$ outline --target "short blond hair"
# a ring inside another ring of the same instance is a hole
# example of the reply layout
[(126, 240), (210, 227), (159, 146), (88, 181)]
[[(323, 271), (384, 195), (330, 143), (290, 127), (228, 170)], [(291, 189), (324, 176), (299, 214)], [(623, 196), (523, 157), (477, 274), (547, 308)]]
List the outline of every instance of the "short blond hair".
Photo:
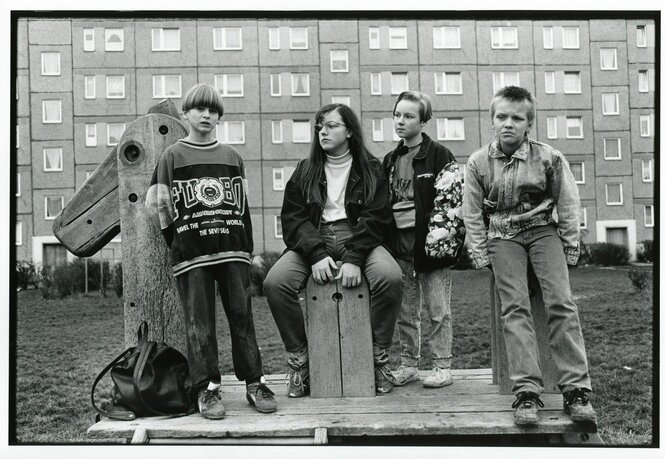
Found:
[(221, 95), (215, 87), (209, 84), (198, 84), (189, 89), (184, 98), (182, 104), (182, 109), (184, 113), (193, 108), (200, 107), (204, 107), (218, 112), (220, 117), (223, 115), (224, 111), (222, 99)]

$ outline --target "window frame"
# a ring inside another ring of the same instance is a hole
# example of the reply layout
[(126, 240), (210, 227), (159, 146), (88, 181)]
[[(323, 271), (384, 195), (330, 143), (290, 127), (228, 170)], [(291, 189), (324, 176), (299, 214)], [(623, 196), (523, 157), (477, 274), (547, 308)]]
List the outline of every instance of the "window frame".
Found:
[[(437, 132), (437, 140), (456, 141), (462, 141), (466, 140), (465, 131), (465, 125), (463, 117), (446, 117), (442, 118), (436, 118)], [(447, 137), (442, 135), (442, 131), (441, 127), (443, 123), (443, 130), (445, 135), (450, 130), (448, 127), (449, 121), (454, 121), (461, 121), (462, 135), (461, 137)]]
[[(95, 35), (95, 28), (83, 28), (83, 52), (93, 52), (96, 50)], [(87, 34), (91, 32), (91, 40), (87, 40)]]
[(21, 197), (21, 173), (17, 171), (16, 175), (17, 179), (17, 186), (15, 192), (15, 197)]
[[(113, 146), (118, 145), (126, 128), (126, 123), (123, 122), (121, 123), (110, 122), (105, 124), (107, 128), (106, 131), (106, 145), (109, 146)], [(118, 142), (116, 143), (111, 143), (110, 134), (111, 132), (110, 127), (113, 126), (119, 126), (122, 125), (123, 127), (122, 132), (123, 133), (118, 136)]]
[[(126, 84), (125, 86), (126, 80), (125, 75), (105, 75), (105, 86), (106, 92), (105, 99), (124, 99), (126, 94)], [(122, 95), (118, 96), (113, 96), (109, 95), (109, 78), (122, 78)]]
[[(95, 99), (96, 99), (96, 75), (84, 75), (84, 99), (90, 100)], [(92, 95), (89, 95), (88, 90), (88, 82), (92, 82)]]
[(580, 221), (579, 228), (582, 229), (587, 229), (587, 208), (585, 207), (581, 207), (580, 210)]
[[(622, 159), (622, 155), (621, 138), (619, 137), (608, 137), (603, 139), (603, 149), (604, 159), (610, 161), (619, 161)], [(617, 157), (607, 157), (607, 146), (608, 140), (617, 140)]]
[[(399, 50), (408, 49), (408, 30), (406, 26), (388, 26), (389, 38), (389, 49), (395, 50)], [(403, 38), (395, 34), (396, 31), (400, 31), (403, 30)], [(401, 40), (403, 40), (403, 47), (401, 44)], [(397, 42), (399, 39), (399, 43)]]
[(551, 26), (543, 26), (542, 33), (543, 31), (543, 49), (554, 49), (554, 28)]
[[(651, 115), (649, 114), (640, 114), (639, 117), (640, 133), (640, 137), (644, 137), (646, 138), (651, 137)], [(645, 135), (645, 130), (642, 128), (646, 126), (646, 133)]]
[[(644, 205), (644, 226), (648, 228), (654, 227), (654, 219), (655, 221), (654, 214), (654, 205)], [(649, 224), (647, 220), (647, 209), (651, 209), (650, 210), (651, 223)]]
[[(582, 139), (584, 138), (583, 117), (579, 116), (566, 116), (566, 139)], [(573, 121), (571, 120), (579, 120), (579, 124), (580, 134), (579, 136), (574, 136), (570, 135), (570, 131), (571, 127), (569, 123), (569, 121)]]
[[(124, 28), (104, 28), (104, 48), (105, 52), (124, 52)], [(113, 31), (120, 31), (119, 35), (121, 39), (120, 45), (113, 45), (118, 47), (118, 49), (109, 49), (109, 39)]]
[[(151, 52), (168, 52), (181, 51), (181, 41), (180, 28), (176, 27), (160, 27), (156, 28), (151, 28)], [(155, 32), (158, 32), (157, 36), (158, 40), (163, 44), (165, 41), (165, 31), (177, 31), (177, 48), (164, 48), (166, 47), (157, 48), (155, 42), (156, 36)]]
[[(292, 120), (292, 128), (291, 132), (292, 136), (291, 139), (293, 144), (304, 144), (311, 143), (312, 136), (311, 131), (312, 130), (310, 120)], [(307, 129), (302, 131), (307, 133), (307, 138), (300, 139), (296, 140), (296, 126), (307, 125)]]
[[(623, 187), (621, 182), (617, 183), (605, 183), (606, 205), (609, 206), (619, 206), (623, 205)], [(619, 185), (619, 195), (620, 201), (618, 202), (609, 202), (609, 186), (612, 185)]]
[[(601, 71), (614, 71), (618, 70), (618, 52), (617, 48), (600, 48), (599, 52), (600, 66)], [(612, 55), (613, 67), (603, 67), (603, 51), (611, 51)]]
[[(391, 95), (399, 95), (401, 92), (410, 90), (409, 89), (409, 76), (408, 72), (390, 72), (391, 78)], [(396, 75), (404, 75), (406, 84), (404, 89), (397, 91), (394, 89), (395, 85), (395, 81)]]
[[(240, 73), (236, 73), (232, 74), (218, 74), (214, 75), (214, 81), (215, 87), (219, 90), (222, 97), (231, 98), (240, 98), (244, 97), (244, 74)], [(228, 93), (228, 82), (230, 76), (236, 77), (240, 77), (240, 94), (232, 94)], [(218, 77), (222, 77), (221, 79)]]
[[(347, 49), (331, 49), (329, 54), (330, 58), (330, 73), (349, 73), (349, 55)], [(334, 62), (343, 62), (344, 64), (343, 69), (334, 69)], [(333, 58), (333, 53), (343, 53), (344, 59), (337, 59)]]
[(280, 36), (280, 27), (268, 27), (268, 50), (277, 50), (281, 49)]
[[(308, 97), (311, 95), (310, 80), (310, 73), (305, 73), (295, 72), (290, 74), (291, 78), (291, 97)], [(295, 93), (296, 83), (296, 77), (300, 77), (304, 76), (304, 80), (306, 83), (304, 84), (305, 88), (305, 93)]]
[[(270, 74), (270, 95), (273, 97), (281, 97), (282, 95), (282, 85), (281, 83), (282, 77), (281, 73), (277, 73), (273, 74)], [(275, 88), (274, 81), (277, 81), (277, 91), (274, 91)]]
[[(289, 27), (289, 50), (305, 50), (309, 49), (308, 31), (308, 27), (307, 26), (303, 27)], [(304, 46), (294, 46), (293, 38), (294, 38), (293, 34), (294, 30), (300, 30), (304, 28)]]
[[(516, 26), (491, 26), (490, 29), (490, 41), (491, 49), (519, 49), (519, 45), (518, 30)], [(515, 31), (515, 46), (510, 46), (506, 45), (505, 42), (504, 32), (510, 29)]]
[[(44, 219), (47, 220), (54, 220), (57, 216), (64, 208), (64, 196), (56, 195), (54, 196), (45, 196), (44, 199)], [(58, 211), (55, 215), (51, 216), (49, 216), (48, 208), (48, 203), (49, 199), (56, 199), (59, 198), (60, 200), (60, 211)]]
[[(370, 95), (382, 95), (382, 78), (380, 72), (370, 72)], [(375, 84), (375, 80), (379, 84)]]
[[(59, 99), (42, 99), (42, 124), (62, 124), (62, 101)], [(47, 114), (46, 105), (47, 102), (57, 102), (58, 108), (58, 116), (57, 120), (47, 120), (46, 117)]]
[[(586, 183), (585, 178), (585, 165), (584, 161), (570, 161), (569, 164), (570, 169), (574, 179), (575, 184), (584, 184)], [(574, 164), (580, 164), (581, 166), (581, 180), (578, 180), (575, 176), (572, 165)]]
[(636, 47), (639, 48), (646, 48), (647, 46), (647, 32), (646, 25), (636, 25)]
[[(221, 143), (225, 145), (242, 145), (246, 144), (246, 139), (245, 120), (220, 120), (216, 127), (217, 140)], [(242, 139), (239, 141), (229, 141), (229, 127), (233, 123), (239, 123), (242, 128)], [(223, 141), (222, 138), (226, 138), (226, 141)]]
[[(242, 27), (213, 27), (213, 51), (237, 51), (243, 49)], [(234, 47), (228, 46), (228, 39), (227, 32), (232, 30), (237, 30), (239, 38), (239, 47)]]
[[(380, 49), (380, 27), (379, 27), (371, 26), (373, 27), (368, 27), (368, 46), (370, 50), (373, 50)], [(373, 33), (377, 36), (373, 38)]]
[[(283, 121), (281, 120), (271, 120), (271, 143), (274, 144), (283, 144)], [(275, 135), (276, 130), (275, 129), (276, 126), (279, 126), (279, 138), (276, 138)]]
[[(582, 86), (581, 71), (563, 71), (563, 90), (564, 94), (582, 94)], [(567, 90), (567, 85), (566, 76), (574, 75), (576, 78), (576, 87), (574, 91)]]
[[(616, 116), (620, 115), (620, 108), (619, 104), (620, 102), (619, 93), (615, 92), (609, 93), (601, 93), (601, 106), (602, 114), (606, 116)], [(606, 96), (613, 96), (615, 102), (616, 108), (616, 112), (609, 112), (606, 102)]]
[(281, 216), (275, 214), (274, 219), (274, 234), (276, 239), (283, 239), (283, 232), (281, 220)]
[[(580, 49), (580, 33), (579, 26), (562, 26), (561, 30), (562, 36), (562, 49)], [(575, 44), (572, 46), (566, 46), (566, 39), (565, 41), (566, 34), (566, 30), (575, 30)]]
[[(461, 30), (459, 26), (434, 26), (432, 35), (433, 37), (433, 49), (461, 49)], [(446, 36), (445, 29), (454, 29), (456, 32), (456, 47), (455, 44), (446, 47), (446, 42), (445, 38)], [(441, 46), (437, 46), (437, 42), (436, 41), (437, 35), (440, 35), (440, 40)]]
[(556, 71), (544, 71), (545, 91), (546, 94), (556, 94)]
[[(445, 72), (434, 72), (435, 94), (450, 95), (459, 95), (463, 94), (463, 81), (461, 72)], [(450, 75), (457, 75), (459, 79), (459, 91), (455, 91), (449, 90), (448, 86), (448, 81), (447, 77)], [(439, 78), (441, 84), (439, 88), (439, 81)]]
[[(345, 95), (332, 95), (331, 98), (331, 103), (336, 103), (348, 106), (349, 108), (351, 105), (351, 96)], [(345, 100), (344, 102), (337, 100), (338, 101), (334, 100), (337, 98), (344, 98)]]
[[(652, 183), (653, 181), (653, 159), (643, 160), (645, 159), (641, 160), (642, 172), (642, 182), (645, 183)], [(645, 178), (645, 171), (648, 173), (648, 177)], [(645, 166), (645, 165), (647, 166), (645, 170)]]
[[(152, 74), (152, 87), (153, 99), (174, 98), (182, 98), (182, 75), (178, 74)], [(178, 93), (172, 95), (166, 94), (167, 84), (166, 86), (167, 77), (178, 77)], [(160, 78), (162, 81), (162, 88), (165, 94), (156, 94), (156, 88), (155, 81), (156, 78)]]
[[(97, 147), (98, 145), (97, 134), (97, 123), (85, 123), (84, 125), (85, 137), (85, 147)], [(89, 133), (89, 129), (90, 127), (94, 128), (94, 136), (90, 136)], [(94, 143), (90, 142), (89, 143), (89, 139), (94, 139)]]
[[(43, 172), (62, 172), (64, 169), (64, 155), (62, 147), (43, 147)], [(47, 160), (48, 155), (47, 150), (52, 151), (50, 150), (57, 151), (59, 155), (59, 167), (47, 168), (48, 161)]]
[(15, 224), (15, 246), (22, 246), (23, 244), (23, 222), (21, 221), (16, 221)]
[[(506, 81), (506, 76), (510, 74), (510, 75), (514, 74), (517, 77), (516, 86), (520, 86), (520, 75), (519, 71), (500, 71), (498, 72), (492, 72), (492, 77), (493, 93), (495, 93), (500, 89), (508, 85)], [(499, 82), (499, 86), (497, 88), (497, 78)]]
[[(558, 119), (555, 115), (554, 117), (547, 116), (546, 119), (546, 126), (547, 134), (546, 134), (548, 139), (558, 139)], [(553, 132), (552, 134), (552, 129), (549, 128), (553, 127)], [(550, 123), (554, 123), (552, 127)]]
[[(41, 63), (41, 76), (61, 76), (61, 53), (58, 51), (44, 51), (40, 53)], [(47, 72), (45, 67), (47, 63), (45, 57), (52, 56), (57, 57), (55, 67), (57, 69), (51, 72)]]
[[(638, 72), (638, 92), (642, 93), (646, 93), (650, 92), (650, 81), (649, 83), (650, 74), (649, 69), (639, 69)], [(646, 87), (642, 84), (645, 83)]]
[[(372, 140), (375, 142), (384, 142), (385, 137), (384, 136), (384, 131), (383, 120), (384, 119), (381, 118), (377, 119), (372, 119)], [(377, 121), (379, 124), (380, 129), (377, 130), (376, 127)]]
[[(273, 185), (272, 187), (273, 191), (284, 191), (285, 187), (285, 183), (284, 166), (280, 167), (272, 167), (272, 179)], [(278, 181), (276, 176), (277, 174), (282, 174)]]

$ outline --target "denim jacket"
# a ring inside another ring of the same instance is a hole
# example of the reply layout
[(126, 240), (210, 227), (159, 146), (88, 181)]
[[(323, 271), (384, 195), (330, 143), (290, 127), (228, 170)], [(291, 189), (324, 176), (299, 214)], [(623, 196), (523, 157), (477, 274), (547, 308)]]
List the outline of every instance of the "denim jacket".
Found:
[(560, 152), (549, 145), (527, 138), (509, 159), (498, 147), (497, 139), (473, 153), (466, 164), (463, 204), (463, 217), (467, 232), (468, 249), (476, 269), (490, 264), (487, 246), (488, 238), (510, 239), (519, 233), (530, 228), (555, 223), (562, 242), (567, 264), (575, 265), (579, 256), (579, 221), (580, 203), (578, 189), (568, 163)]

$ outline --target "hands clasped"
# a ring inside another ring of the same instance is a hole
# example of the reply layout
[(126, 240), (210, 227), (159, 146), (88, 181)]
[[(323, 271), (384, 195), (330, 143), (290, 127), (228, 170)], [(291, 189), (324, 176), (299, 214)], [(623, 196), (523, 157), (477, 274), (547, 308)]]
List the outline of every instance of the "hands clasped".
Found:
[[(329, 256), (316, 263), (312, 267), (312, 276), (316, 283), (322, 284), (334, 280), (342, 279), (342, 287), (355, 287), (360, 285), (362, 281), (362, 275), (360, 267), (351, 263), (344, 263), (338, 268), (334, 260)], [(336, 270), (338, 270), (336, 277), (334, 274)]]

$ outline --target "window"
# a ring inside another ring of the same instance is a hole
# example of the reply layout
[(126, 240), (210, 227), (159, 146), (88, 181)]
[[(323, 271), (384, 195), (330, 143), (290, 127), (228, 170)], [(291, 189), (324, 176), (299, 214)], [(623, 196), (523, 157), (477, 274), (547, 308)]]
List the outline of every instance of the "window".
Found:
[(554, 93), (556, 92), (555, 77), (555, 72), (551, 71), (546, 71), (544, 72), (545, 80), (545, 93), (550, 94)]
[(15, 231), (16, 229), (15, 238), (15, 245), (18, 246), (22, 245), (22, 222), (16, 222)]
[(125, 128), (125, 123), (107, 123), (107, 146), (113, 146), (118, 144), (124, 132)]
[(180, 51), (180, 28), (152, 28), (152, 51)]
[(274, 224), (275, 238), (279, 239), (283, 239), (282, 226), (281, 217), (279, 216), (274, 216)]
[(281, 74), (271, 74), (270, 77), (270, 86), (271, 96), (275, 97), (280, 96), (281, 96)]
[(641, 92), (649, 92), (649, 71), (647, 70), (639, 70), (638, 73), (638, 91)]
[(64, 206), (64, 196), (45, 196), (45, 220), (53, 220), (60, 212)]
[(644, 210), (644, 221), (645, 227), (653, 227), (654, 225), (654, 206), (652, 205), (645, 205)]
[(584, 162), (570, 162), (569, 165), (575, 181), (575, 183), (581, 184), (585, 184), (585, 169)]
[(285, 184), (289, 179), (295, 168), (291, 166), (284, 167), (272, 167), (273, 177), (273, 191), (281, 191), (285, 189)]
[(407, 49), (407, 27), (389, 27), (389, 49)]
[(291, 73), (291, 87), (293, 96), (310, 96), (309, 77), (308, 73), (299, 74), (301, 73)]
[(85, 143), (86, 147), (93, 147), (97, 146), (97, 126), (94, 122), (93, 124), (85, 124)]
[(96, 98), (96, 85), (95, 76), (84, 76), (84, 99), (92, 99)]
[(496, 93), (500, 89), (506, 86), (520, 86), (519, 72), (492, 72), (493, 84), (493, 92)]
[(556, 117), (547, 117), (547, 138), (550, 139), (554, 139), (558, 138), (557, 119)]
[(20, 129), (19, 125), (16, 125), (16, 146), (14, 146), (18, 149), (20, 146)]
[(369, 27), (369, 49), (379, 49), (380, 47), (380, 38), (379, 27)]
[(83, 50), (87, 52), (91, 52), (95, 51), (95, 40), (94, 29), (90, 28), (83, 28)]
[(461, 73), (457, 72), (439, 72), (434, 74), (435, 76), (435, 94), (462, 94), (462, 82)]
[(307, 27), (293, 27), (289, 29), (290, 33), (290, 49), (308, 49), (308, 44)]
[(639, 47), (646, 47), (647, 45), (646, 25), (639, 25), (637, 26), (636, 27), (636, 46)]
[(381, 74), (379, 73), (371, 73), (370, 76), (370, 93), (373, 95), (381, 95), (382, 93), (381, 82)]
[(600, 48), (600, 66), (601, 70), (618, 70), (617, 59), (617, 48)]
[(245, 144), (245, 126), (244, 121), (220, 121), (217, 127), (217, 138), (221, 143), (228, 144)]
[(242, 28), (218, 28), (213, 28), (213, 50), (242, 50)]
[(583, 138), (583, 125), (581, 117), (566, 117), (566, 137), (569, 139), (579, 139)]
[(243, 74), (224, 74), (222, 75), (215, 75), (215, 87), (220, 90), (221, 95), (225, 97), (243, 97), (244, 93)]
[(391, 95), (397, 95), (404, 91), (406, 91), (409, 89), (408, 82), (408, 73), (391, 73)]
[(21, 195), (21, 174), (17, 172), (16, 177), (17, 177), (16, 186), (16, 190), (15, 195), (16, 197), (20, 197)]
[(348, 61), (348, 50), (330, 50), (330, 71), (334, 73), (341, 72), (349, 72)]
[(603, 115), (619, 115), (619, 93), (604, 93), (601, 95), (602, 99), (602, 111)]
[(105, 51), (115, 52), (124, 51), (124, 29), (105, 29)]
[(604, 159), (609, 160), (621, 160), (621, 138), (603, 138), (604, 150)]
[(47, 172), (63, 171), (63, 152), (62, 148), (58, 147), (48, 147), (43, 149), (43, 153), (44, 163), (43, 170)]
[(456, 26), (442, 26), (433, 28), (433, 47), (436, 49), (461, 49), (460, 27)]
[(335, 103), (342, 104), (348, 106), (350, 106), (351, 102), (351, 100), (350, 96), (344, 96), (339, 95), (335, 96), (331, 96), (331, 103)]
[(518, 47), (517, 27), (491, 27), (491, 47), (494, 49), (517, 49)]
[(383, 123), (383, 119), (373, 119), (372, 122), (372, 140), (375, 142), (383, 142), (384, 140)]
[(42, 100), (42, 122), (46, 124), (57, 123), (62, 123), (61, 106), (61, 100)]
[(653, 162), (650, 158), (649, 160), (642, 160), (642, 181), (645, 182), (652, 182), (653, 180)]
[(623, 205), (623, 198), (622, 183), (609, 183), (605, 185), (606, 197), (606, 205)]
[(641, 137), (650, 137), (650, 129), (651, 121), (650, 123), (651, 116), (647, 114), (648, 115), (640, 115), (640, 133)]
[(272, 27), (268, 29), (269, 37), (269, 49), (272, 50), (276, 50), (280, 49), (280, 39), (279, 28), (275, 27)]
[(294, 120), (292, 126), (292, 143), (311, 143), (311, 133), (310, 122), (307, 120)]
[(437, 138), (440, 140), (464, 140), (465, 136), (464, 131), (464, 120), (461, 118), (444, 118), (442, 119), (437, 119)]
[(579, 27), (562, 27), (562, 49), (579, 49)]
[(61, 74), (60, 63), (60, 52), (41, 52), (41, 75), (48, 76), (56, 76)]
[(181, 97), (181, 75), (153, 75), (153, 98), (159, 98), (174, 97), (178, 98)]
[(119, 76), (106, 76), (106, 99), (116, 99), (125, 97), (125, 76), (121, 75)]
[(581, 94), (581, 77), (580, 72), (564, 72), (564, 93), (569, 94)]
[(543, 48), (546, 49), (553, 49), (553, 27), (549, 26), (545, 26), (547, 27), (543, 27)]
[(586, 207), (581, 207), (580, 210), (580, 218), (579, 216), (580, 222), (580, 229), (586, 229), (587, 227), (587, 211)]
[(283, 144), (283, 124), (281, 120), (272, 120), (271, 123), (271, 139), (273, 144)]

